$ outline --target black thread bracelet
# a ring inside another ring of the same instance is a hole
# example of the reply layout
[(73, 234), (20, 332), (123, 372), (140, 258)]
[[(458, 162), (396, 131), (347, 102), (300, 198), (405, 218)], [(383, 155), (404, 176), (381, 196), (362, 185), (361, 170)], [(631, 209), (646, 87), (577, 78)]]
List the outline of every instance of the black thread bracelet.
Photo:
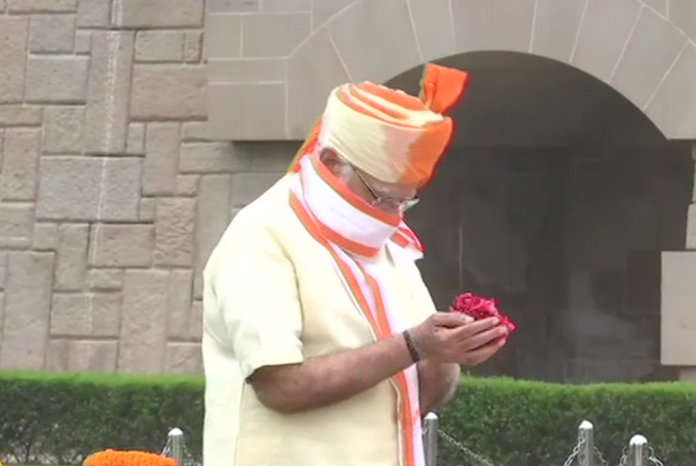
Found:
[(420, 362), (421, 357), (416, 345), (409, 331), (405, 330), (403, 334), (409, 353), (414, 363)]

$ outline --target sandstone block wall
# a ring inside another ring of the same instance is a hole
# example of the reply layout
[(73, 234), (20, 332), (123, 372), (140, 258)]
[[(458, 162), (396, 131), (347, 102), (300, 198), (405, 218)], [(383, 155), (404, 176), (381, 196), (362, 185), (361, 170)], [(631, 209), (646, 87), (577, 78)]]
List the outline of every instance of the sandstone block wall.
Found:
[(244, 205), (279, 177), (293, 154), (293, 143), (236, 146), (207, 139), (205, 48), (203, 36), (204, 0), (0, 0), (0, 368), (145, 372), (200, 372), (201, 366), (199, 343), (201, 332), (201, 268), (235, 209)]

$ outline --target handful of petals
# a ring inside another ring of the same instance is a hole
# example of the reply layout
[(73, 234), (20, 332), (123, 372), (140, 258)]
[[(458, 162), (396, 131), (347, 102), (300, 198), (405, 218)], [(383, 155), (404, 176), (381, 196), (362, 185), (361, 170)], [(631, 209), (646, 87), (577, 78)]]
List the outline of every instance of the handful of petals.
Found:
[(507, 316), (500, 312), (498, 308), (498, 301), (495, 299), (484, 298), (473, 293), (464, 293), (455, 299), (450, 309), (453, 312), (462, 313), (471, 317), (475, 320), (480, 320), (492, 317), (496, 317), (500, 320), (501, 324), (506, 326), (510, 334), (517, 330), (517, 325)]

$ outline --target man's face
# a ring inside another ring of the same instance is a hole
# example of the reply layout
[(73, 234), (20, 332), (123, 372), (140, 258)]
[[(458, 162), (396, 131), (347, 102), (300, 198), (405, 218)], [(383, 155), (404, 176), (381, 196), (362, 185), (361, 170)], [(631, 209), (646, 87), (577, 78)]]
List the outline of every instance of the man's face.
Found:
[(355, 167), (352, 167), (354, 175), (353, 178), (358, 180), (358, 188), (362, 188), (361, 190), (349, 184), (353, 190), (372, 206), (388, 213), (401, 215), (406, 210), (416, 204), (418, 200), (417, 193), (417, 186), (414, 184), (406, 184), (386, 183), (376, 179)]
[(352, 165), (334, 151), (328, 149), (322, 153), (322, 162), (357, 195), (374, 207), (390, 214), (399, 215), (418, 202), (417, 191), (418, 186), (414, 184), (388, 183), (377, 179)]

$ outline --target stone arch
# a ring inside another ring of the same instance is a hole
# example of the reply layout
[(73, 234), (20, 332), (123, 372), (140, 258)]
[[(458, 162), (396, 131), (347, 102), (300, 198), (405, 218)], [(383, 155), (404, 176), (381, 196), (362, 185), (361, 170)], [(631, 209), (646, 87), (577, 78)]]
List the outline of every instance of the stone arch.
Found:
[(680, 0), (672, 0), (671, 12), (668, 3), (654, 0), (528, 0), (454, 1), (429, 2), (425, 0), (360, 0), (349, 4), (332, 16), (294, 49), (287, 62), (285, 117), (287, 139), (303, 139), (322, 108), (328, 91), (341, 82), (367, 80), (383, 82), (426, 62), (453, 55), (477, 51), (509, 51), (533, 54), (566, 63), (595, 77), (617, 90), (643, 112), (668, 139), (696, 139), (696, 92), (692, 89), (696, 76), (696, 12)]

